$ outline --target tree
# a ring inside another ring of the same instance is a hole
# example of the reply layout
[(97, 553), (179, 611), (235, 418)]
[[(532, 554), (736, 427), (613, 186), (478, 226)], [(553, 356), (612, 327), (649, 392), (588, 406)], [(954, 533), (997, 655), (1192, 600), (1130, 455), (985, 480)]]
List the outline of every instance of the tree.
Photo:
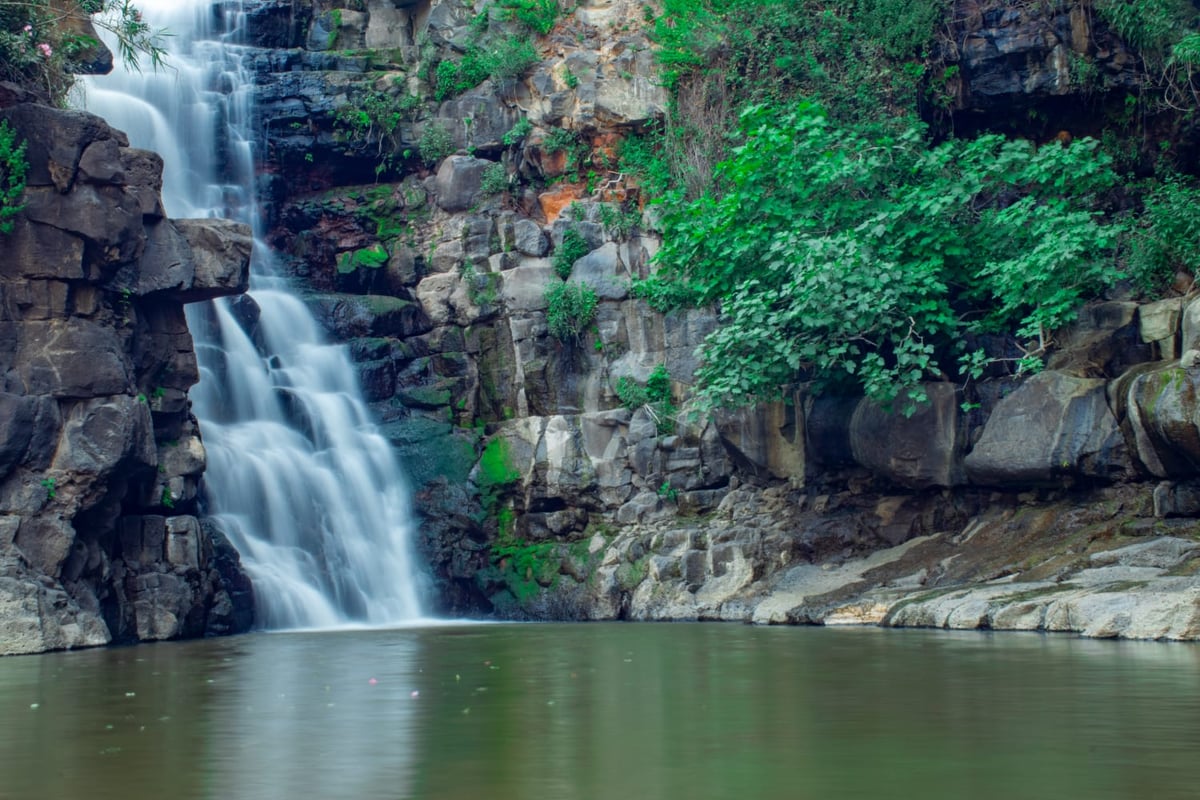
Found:
[(978, 375), (987, 357), (964, 346), (969, 333), (1000, 332), (1012, 337), (1025, 351), (1025, 365), (1034, 364), (1050, 344), (1049, 331), (1072, 319), (1085, 297), (1118, 278), (1114, 253), (1122, 226), (1101, 214), (1101, 197), (1118, 183), (1109, 158), (1090, 140), (1042, 146), (993, 134), (929, 147), (922, 124), (913, 119), (894, 136), (877, 128), (832, 122), (817, 104), (801, 103), (789, 109), (755, 104), (740, 115), (741, 144), (715, 170), (713, 188), (697, 200), (668, 203), (658, 273), (635, 290), (661, 309), (680, 302), (718, 305), (724, 324), (707, 339), (697, 379), (708, 403), (741, 403), (782, 394), (802, 380), (860, 390), (887, 405), (898, 398), (907, 412), (922, 398), (921, 381)]

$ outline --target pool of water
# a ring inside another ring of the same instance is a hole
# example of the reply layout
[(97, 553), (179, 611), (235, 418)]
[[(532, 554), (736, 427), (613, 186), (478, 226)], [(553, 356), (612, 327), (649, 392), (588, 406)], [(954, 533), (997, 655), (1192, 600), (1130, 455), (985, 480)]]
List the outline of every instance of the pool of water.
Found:
[(427, 798), (441, 800), (681, 799), (984, 798), (1193, 798), (1200, 795), (1200, 649), (1194, 645), (1102, 642), (1039, 635), (753, 627), (736, 625), (591, 624), (587, 625), (467, 625), (410, 629), (252, 635), (228, 639), (0, 659), (0, 799)]

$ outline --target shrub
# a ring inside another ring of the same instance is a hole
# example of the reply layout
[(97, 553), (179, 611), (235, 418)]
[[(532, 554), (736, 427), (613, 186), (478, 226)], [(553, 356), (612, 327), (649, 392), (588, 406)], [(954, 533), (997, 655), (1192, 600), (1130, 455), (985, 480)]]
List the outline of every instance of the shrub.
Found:
[(520, 142), (532, 131), (533, 126), (527, 117), (522, 117), (509, 131), (504, 134), (502, 141), (505, 146), (512, 146)]
[(18, 146), (16, 132), (11, 129), (6, 121), (0, 120), (0, 233), (7, 234), (13, 231), (13, 219), (24, 207), (19, 201), (24, 191), (26, 174), (29, 166), (26, 157), (26, 142), (21, 142)]
[(1173, 175), (1150, 188), (1144, 200), (1144, 212), (1130, 232), (1128, 244), (1128, 264), (1131, 275), (1144, 287), (1151, 288), (1169, 283), (1178, 269), (1200, 275), (1200, 253), (1194, 244), (1200, 239), (1200, 188), (1194, 179)]
[(650, 128), (646, 133), (629, 137), (622, 141), (619, 150), (619, 164), (621, 171), (634, 175), (650, 197), (657, 198), (664, 196), (671, 187), (673, 181), (670, 165), (664, 155), (663, 133), (657, 128)]
[(632, 410), (647, 408), (656, 421), (657, 430), (661, 434), (670, 432), (674, 426), (674, 420), (677, 410), (672, 401), (670, 375), (665, 365), (660, 364), (650, 373), (644, 386), (627, 377), (620, 377), (615, 386), (615, 391), (623, 406)]
[(542, 148), (548, 155), (566, 151), (565, 170), (578, 170), (584, 162), (589, 151), (587, 144), (575, 132), (560, 128), (556, 128), (551, 131), (542, 142)]
[(932, 41), (936, 25), (944, 18), (946, 9), (949, 4), (947, 0), (856, 0), (856, 16), (864, 34), (877, 43), (884, 53), (893, 58), (902, 58), (919, 54)]
[(444, 125), (437, 121), (431, 121), (425, 127), (418, 141), (418, 151), (423, 161), (428, 165), (432, 166), (454, 152), (454, 144), (452, 135)]
[(509, 180), (506, 168), (502, 163), (492, 163), (483, 169), (481, 181), (481, 190), (486, 195), (495, 195), (507, 191), (509, 187)]
[(394, 165), (400, 142), (400, 126), (403, 121), (413, 119), (422, 103), (419, 96), (405, 93), (396, 94), (370, 89), (354, 101), (339, 108), (336, 113), (334, 123), (341, 139), (353, 146), (361, 146), (374, 141), (376, 154), (381, 160), (376, 170), (377, 174)]
[(608, 235), (619, 241), (627, 239), (633, 231), (641, 225), (642, 215), (636, 206), (630, 208), (606, 203), (600, 206), (600, 221)]
[(1197, 17), (1197, 10), (1189, 0), (1097, 0), (1095, 7), (1098, 14), (1110, 24), (1124, 40), (1137, 49), (1141, 55), (1159, 63), (1169, 53), (1171, 46), (1180, 40), (1193, 25)]
[(553, 27), (560, 13), (559, 0), (501, 0), (501, 4), (505, 18), (514, 19), (532, 31), (542, 35), (548, 34)]
[(588, 286), (576, 283), (560, 282), (553, 282), (545, 291), (545, 299), (547, 303), (547, 321), (549, 333), (564, 342), (578, 341), (581, 334), (591, 325), (595, 318), (598, 299), (594, 291)]
[(713, 170), (737, 140), (739, 112), (748, 104), (797, 102), (802, 99), (819, 100), (832, 118), (856, 124), (869, 122), (892, 133), (903, 127), (904, 111), (916, 109), (929, 59), (912, 58), (933, 50), (938, 12), (946, 6), (945, 0), (844, 0), (812, 3), (771, 0), (661, 0), (663, 13), (655, 19), (652, 35), (660, 45), (657, 54), (663, 79), (673, 94), (655, 152), (665, 162), (672, 187), (685, 190), (689, 197), (697, 197), (713, 186)]
[(42, 91), (55, 104), (63, 105), (74, 80), (73, 73), (91, 59), (102, 45), (94, 39), (75, 33), (72, 22), (90, 20), (96, 26), (114, 34), (119, 57), (131, 68), (140, 69), (143, 57), (155, 70), (164, 64), (165, 52), (161, 46), (162, 32), (152, 30), (130, 0), (0, 0), (0, 78)]
[(569, 229), (564, 232), (562, 242), (556, 250), (553, 263), (555, 273), (564, 280), (568, 279), (576, 261), (589, 253), (591, 249), (586, 240), (579, 232), (573, 229)]
[(517, 78), (541, 59), (529, 39), (517, 38), (506, 38), (489, 45), (470, 45), (459, 62), (444, 60), (439, 63), (435, 73), (436, 80), (435, 99), (441, 101), (475, 87), (489, 77), (498, 80)]

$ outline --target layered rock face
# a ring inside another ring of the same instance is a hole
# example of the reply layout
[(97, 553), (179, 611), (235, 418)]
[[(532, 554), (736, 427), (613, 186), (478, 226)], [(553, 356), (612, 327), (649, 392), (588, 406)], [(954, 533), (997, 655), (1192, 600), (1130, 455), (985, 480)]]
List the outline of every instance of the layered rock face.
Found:
[[(707, 309), (659, 315), (629, 294), (630, 281), (646, 275), (661, 238), (635, 184), (617, 168), (619, 141), (664, 115), (668, 97), (657, 83), (640, 4), (621, 0), (584, 0), (534, 41), (540, 60), (520, 78), (493, 79), (436, 101), (430, 71), (474, 42), (477, 7), (458, 0), (372, 1), (337, 9), (333, 3), (265, 0), (248, 8), (267, 145), (264, 184), (274, 243), (333, 336), (348, 343), (377, 416), (409, 468), (423, 520), (421, 542), (446, 610), (514, 616), (919, 624), (1083, 630), (1095, 635), (1195, 638), (1193, 556), (1194, 517), (1200, 510), (1192, 400), (1194, 315), (1181, 297), (1146, 306), (1115, 299), (1085, 311), (1043, 374), (1023, 381), (997, 377), (966, 398), (953, 384), (929, 385), (930, 403), (906, 419), (859, 398), (793, 396), (785, 402), (702, 417), (668, 413), (662, 403), (621, 402), (620, 379), (643, 384), (660, 364), (669, 374), (676, 403), (684, 401), (696, 367), (696, 349), (719, 320)], [(1045, 8), (961, 2), (954, 12), (955, 107), (966, 126), (1000, 127), (1007, 108), (1038, 109), (1047, 136), (1089, 131), (1082, 99), (1138, 82), (1135, 57), (1080, 6)], [(565, 267), (597, 296), (596, 316), (569, 336), (554, 336), (547, 293)], [(486, 30), (519, 35), (511, 23), (493, 15)], [(1079, 55), (1097, 66), (1083, 81)]]
[(93, 115), (28, 104), (0, 108), (0, 115), (27, 144), (29, 170), (23, 208), (10, 235), (0, 234), (0, 523), (0, 654), (35, 652), (116, 642), (164, 639), (239, 631), (248, 628), (253, 610), (249, 584), (230, 545), (196, 519), (198, 485), (205, 466), (205, 452), (186, 394), (199, 377), (183, 304), (246, 291), (251, 243), (247, 228), (221, 220), (166, 220), (160, 196), (162, 163), (156, 154), (131, 148), (125, 136)]

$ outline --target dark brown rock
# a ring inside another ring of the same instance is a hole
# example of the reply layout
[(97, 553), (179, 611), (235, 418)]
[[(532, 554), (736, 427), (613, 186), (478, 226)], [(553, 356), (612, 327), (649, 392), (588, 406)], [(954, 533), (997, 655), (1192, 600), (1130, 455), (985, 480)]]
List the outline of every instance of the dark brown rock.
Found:
[(850, 422), (850, 449), (858, 463), (894, 483), (912, 488), (947, 487), (961, 485), (967, 481), (962, 459), (965, 453), (965, 421), (959, 407), (962, 400), (954, 385), (945, 382), (925, 385), (928, 401), (919, 405), (910, 417), (896, 410), (885, 410), (873, 401), (864, 401), (857, 406)]
[(15, 465), (21, 461), (32, 437), (34, 416), (34, 403), (30, 398), (0, 392), (0, 479), (7, 475)]

